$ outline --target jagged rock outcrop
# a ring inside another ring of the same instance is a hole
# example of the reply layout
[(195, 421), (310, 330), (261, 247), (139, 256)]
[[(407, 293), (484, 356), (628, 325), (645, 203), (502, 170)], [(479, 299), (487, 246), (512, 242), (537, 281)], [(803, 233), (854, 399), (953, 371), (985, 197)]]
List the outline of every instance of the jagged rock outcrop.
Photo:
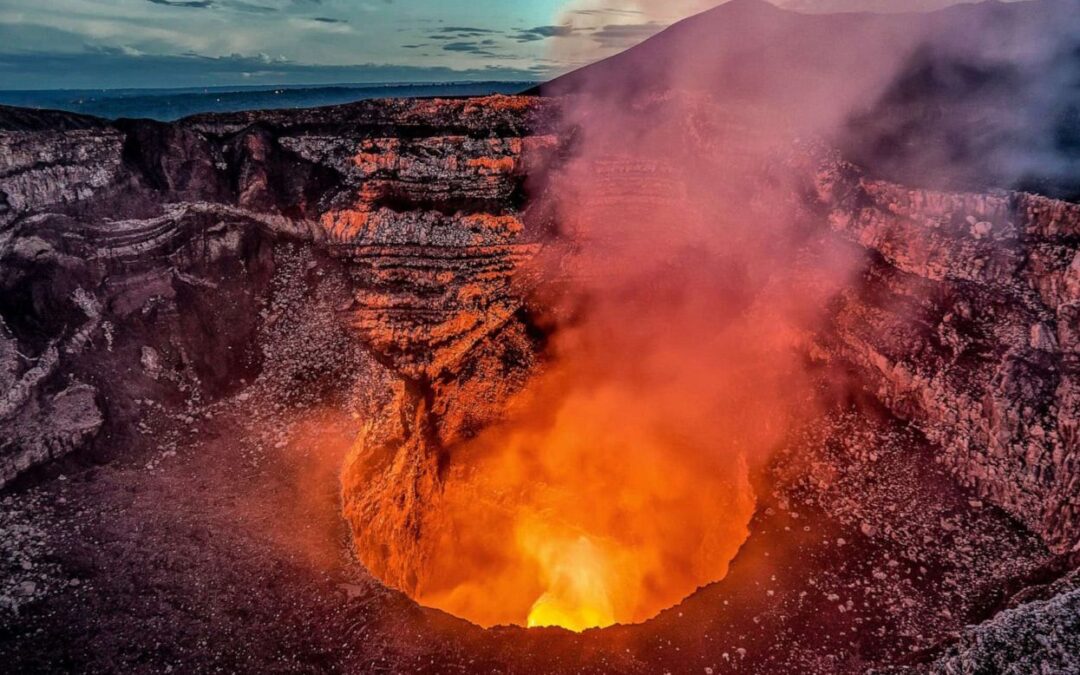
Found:
[(536, 245), (528, 241), (521, 213), (514, 205), (523, 201), (526, 158), (556, 144), (552, 137), (475, 139), (439, 136), (417, 140), (379, 139), (364, 142), (353, 159), (353, 170), (361, 186), (354, 204), (327, 212), (322, 219), (334, 255), (344, 258), (358, 288), (355, 324), (368, 343), (408, 378), (430, 380), (455, 363), (481, 338), (501, 327), (522, 304), (509, 288), (518, 268), (536, 252)]
[(947, 674), (973, 672), (1073, 672), (1080, 669), (1080, 573), (1075, 572), (1034, 592), (1029, 592), (1013, 606), (986, 623), (969, 628), (955, 644), (929, 666), (929, 672)]
[(870, 260), (865, 274), (839, 298), (835, 317), (825, 343), (832, 353), (855, 365), (865, 386), (895, 413), (914, 422), (942, 449), (939, 460), (990, 501), (1007, 509), (1062, 552), (1080, 543), (1080, 459), (1077, 430), (1080, 374), (1076, 336), (1080, 318), (1080, 206), (1025, 193), (968, 194), (918, 190), (866, 178), (850, 166), (834, 165), (821, 170), (819, 186), (833, 231), (867, 250)]
[(85, 384), (74, 384), (55, 394), (42, 393), (23, 404), (15, 414), (0, 422), (5, 438), (0, 447), (0, 481), (7, 482), (29, 468), (66, 455), (81, 448), (96, 436), (104, 421), (97, 400), (97, 389)]
[[(526, 129), (539, 127), (541, 101), (499, 97), (478, 100), (369, 102), (319, 110), (202, 116), (171, 124), (142, 121), (109, 122), (70, 114), (0, 109), (0, 311), (11, 329), (5, 345), (42, 365), (25, 376), (19, 359), (9, 360), (11, 417), (65, 372), (86, 368), (103, 381), (104, 419), (124, 406), (113, 405), (115, 381), (94, 365), (100, 351), (153, 351), (158, 369), (182, 371), (197, 386), (214, 392), (259, 368), (252, 340), (258, 303), (274, 264), (272, 246), (280, 240), (322, 242), (348, 266), (357, 286), (357, 304), (349, 312), (374, 351), (395, 365), (404, 378), (432, 378), (512, 317), (518, 306), (507, 291), (516, 262), (530, 255), (517, 208), (524, 200)], [(43, 451), (4, 450), (19, 455), (0, 478), (1, 485), (23, 469), (77, 447), (83, 436), (69, 434), (71, 442)], [(72, 298), (82, 288), (103, 311), (92, 326), (81, 328), (82, 312)], [(51, 360), (48, 345), (77, 339), (81, 350), (63, 349)]]
[(919, 665), (876, 669), (869, 671), (877, 675), (911, 675), (918, 673), (953, 675), (964, 673), (1069, 673), (1080, 671), (1080, 575), (1075, 571), (1054, 582), (1029, 589), (1011, 600), (1008, 608), (986, 622), (966, 628), (955, 642), (927, 655)]
[[(353, 326), (370, 350), (403, 379), (394, 388), (387, 419), (370, 423), (342, 471), (344, 514), (351, 524), (359, 556), (378, 577), (405, 591), (417, 588), (424, 558), (438, 554), (431, 538), (421, 534), (439, 527), (441, 486), (449, 446), (498, 418), (508, 397), (525, 384), (539, 351), (523, 313), (524, 295), (517, 285), (522, 267), (538, 252), (537, 233), (526, 226), (522, 210), (529, 167), (545, 162), (558, 148), (553, 135), (520, 135), (520, 124), (497, 125), (489, 137), (477, 138), (434, 124), (425, 136), (364, 139), (353, 147), (351, 160), (339, 167), (360, 186), (351, 200), (340, 199), (321, 217), (331, 255), (343, 262), (355, 288), (355, 301), (348, 311)], [(508, 109), (527, 113), (545, 103), (539, 101), (499, 99)]]
[(64, 455), (80, 447), (95, 436), (104, 421), (97, 403), (97, 390), (93, 387), (73, 380), (61, 391), (48, 391), (44, 385), (56, 376), (61, 365), (61, 355), (68, 357), (81, 355), (93, 333), (97, 331), (102, 321), (101, 310), (96, 300), (80, 288), (73, 294), (72, 301), (86, 314), (86, 321), (65, 342), (51, 341), (29, 367), (19, 362), (31, 360), (20, 353), (18, 344), (0, 317), (0, 358), (4, 359), (3, 395), (0, 399), (0, 431), (4, 432), (0, 445), (0, 486), (30, 467)]

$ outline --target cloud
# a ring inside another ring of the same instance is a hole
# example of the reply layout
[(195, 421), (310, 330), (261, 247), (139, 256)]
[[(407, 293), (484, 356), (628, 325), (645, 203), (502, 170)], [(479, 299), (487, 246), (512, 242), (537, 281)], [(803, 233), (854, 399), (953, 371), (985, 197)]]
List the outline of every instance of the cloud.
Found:
[[(539, 45), (568, 34), (571, 28), (555, 21), (527, 23), (506, 14), (476, 21), (461, 19), (460, 12), (430, 0), (404, 12), (404, 3), (387, 4), (380, 0), (52, 0), (37, 4), (0, 0), (0, 54), (80, 52), (103, 48), (134, 51), (147, 56), (252, 54), (263, 50), (298, 62), (325, 65), (374, 62), (467, 69), (484, 62), (506, 66), (512, 80), (520, 78), (526, 67), (545, 55)], [(37, 79), (4, 72), (3, 77), (41, 88), (63, 87), (76, 80), (89, 86), (159, 86), (172, 80), (172, 72), (160, 71), (157, 81), (121, 67), (116, 76), (100, 71), (102, 82), (95, 85), (88, 76), (63, 71), (48, 73), (29, 64)], [(180, 75), (192, 81), (197, 75), (185, 70)], [(137, 78), (140, 84), (128, 84), (126, 77)]]
[(477, 37), (487, 35), (499, 34), (500, 31), (484, 28), (456, 26), (444, 27), (435, 30), (437, 34), (455, 35), (463, 37)]
[(667, 26), (663, 24), (654, 22), (639, 24), (608, 24), (597, 29), (591, 33), (591, 39), (605, 47), (612, 48), (628, 47), (638, 43), (664, 30)]
[(539, 71), (492, 64), (488, 67), (456, 69), (444, 66), (414, 66), (377, 63), (326, 65), (302, 63), (264, 54), (211, 57), (192, 53), (165, 55), (145, 54), (125, 48), (101, 48), (76, 52), (44, 51), (0, 54), (0, 90), (40, 89), (42, 81), (48, 81), (51, 87), (69, 89), (136, 87), (162, 87), (162, 74), (167, 73), (170, 87), (228, 86), (238, 84), (421, 83), (455, 81), (535, 81)]
[(311, 17), (309, 18), (298, 18), (290, 19), (290, 23), (297, 28), (335, 34), (347, 34), (355, 32), (348, 21), (344, 20), (327, 17)]
[(241, 0), (231, 0), (224, 5), (237, 11), (260, 14), (277, 13), (279, 8), (249, 3)]
[(633, 10), (613, 8), (599, 8), (597, 9), (585, 9), (573, 10), (569, 13), (581, 16), (634, 16), (644, 14), (644, 12), (637, 10)]
[(468, 41), (470, 42), (454, 42), (443, 45), (443, 50), (448, 51), (466, 53), (477, 55), (494, 57), (499, 55), (489, 51), (484, 44)]
[(572, 35), (575, 30), (572, 25), (566, 24), (564, 25), (544, 25), (518, 31), (512, 36), (520, 42), (532, 42), (554, 37), (567, 37)]
[(191, 8), (210, 8), (215, 6), (214, 0), (146, 0), (151, 3), (170, 7)]

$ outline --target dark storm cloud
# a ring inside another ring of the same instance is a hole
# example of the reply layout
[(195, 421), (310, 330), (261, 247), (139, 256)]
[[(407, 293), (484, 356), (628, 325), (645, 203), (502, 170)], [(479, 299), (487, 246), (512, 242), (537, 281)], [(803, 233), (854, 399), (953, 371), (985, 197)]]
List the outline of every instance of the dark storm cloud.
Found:
[(328, 17), (320, 17), (312, 17), (312, 20), (317, 22), (329, 24), (347, 24), (349, 21)]

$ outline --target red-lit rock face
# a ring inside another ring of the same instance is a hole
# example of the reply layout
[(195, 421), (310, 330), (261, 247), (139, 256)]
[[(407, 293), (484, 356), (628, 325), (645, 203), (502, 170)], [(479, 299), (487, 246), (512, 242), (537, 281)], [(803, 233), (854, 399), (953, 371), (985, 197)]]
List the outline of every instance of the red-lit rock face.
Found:
[[(553, 346), (543, 347), (522, 307), (533, 302), (533, 317), (560, 308), (560, 301), (530, 285), (514, 284), (539, 265), (561, 283), (582, 284), (590, 273), (604, 277), (596, 240), (581, 259), (556, 247), (546, 253), (515, 202), (528, 152), (555, 153), (554, 138), (490, 139), (449, 145), (440, 137), (421, 140), (368, 142), (359, 148), (354, 163), (366, 182), (354, 200), (322, 217), (338, 255), (349, 262), (357, 299), (348, 313), (364, 340), (405, 378), (389, 408), (397, 412), (371, 425), (343, 472), (345, 503), (361, 559), (381, 578), (426, 603), (481, 623), (557, 623), (575, 628), (646, 619), (699, 586), (722, 577), (752, 507), (750, 488), (737, 488), (747, 469), (724, 470), (704, 493), (746, 496), (683, 505), (684, 515), (707, 512), (715, 533), (731, 522), (730, 538), (717, 540), (712, 554), (679, 549), (672, 532), (650, 552), (623, 547), (573, 504), (525, 486), (562, 480), (572, 493), (575, 477), (603, 487), (602, 474), (614, 482), (597, 494), (612, 494), (648, 471), (618, 452), (591, 473), (590, 460), (605, 453), (601, 440), (578, 452), (565, 439), (590, 438), (584, 419), (606, 417), (605, 407), (560, 389), (568, 407), (547, 431), (515, 432), (515, 415), (543, 415), (545, 390), (567, 386), (558, 361), (538, 370)], [(867, 382), (881, 381), (878, 397), (896, 413), (910, 417), (945, 448), (945, 461), (961, 477), (1056, 541), (1072, 537), (1070, 500), (1060, 483), (1019, 478), (1013, 469), (984, 469), (998, 451), (958, 453), (948, 439), (963, 436), (969, 444), (997, 414), (979, 403), (968, 418), (975, 425), (958, 434), (950, 407), (916, 391), (922, 382), (949, 382), (947, 365), (935, 381), (891, 364), (928, 356), (921, 328), (903, 328), (895, 321), (922, 323), (937, 310), (920, 302), (881, 305), (881, 293), (937, 297), (925, 284), (947, 284), (951, 304), (986, 303), (997, 292), (1025, 294), (1012, 275), (1021, 259), (1047, 260), (1059, 231), (1074, 219), (1061, 204), (1026, 196), (993, 197), (912, 192), (888, 183), (867, 181), (853, 168), (808, 152), (795, 160), (818, 201), (805, 205), (810, 213), (825, 212), (820, 231), (841, 249), (850, 241), (872, 252), (850, 287), (839, 292), (827, 329), (808, 342), (800, 335), (787, 348), (806, 349), (831, 363), (853, 365)], [(613, 154), (590, 161), (586, 183), (552, 187), (564, 195), (587, 183), (588, 208), (556, 225), (567, 236), (596, 234), (596, 220), (622, 223), (620, 247), (634, 240), (634, 221), (655, 222), (667, 212), (692, 219), (682, 168)], [(644, 559), (667, 551), (679, 559), (716, 555), (716, 561), (686, 576), (642, 605), (612, 597), (610, 583), (640, 590), (651, 572), (617, 582), (598, 580), (606, 563), (629, 554)], [(1015, 332), (1017, 349), (1056, 354), (1060, 340), (1052, 330), (1020, 318), (1015, 331), (998, 321), (993, 331), (971, 330), (958, 309), (937, 334), (951, 350), (996, 349), (994, 341)], [(939, 390), (938, 400), (981, 401), (1009, 380), (963, 365), (964, 389)], [(1068, 265), (1061, 264), (1038, 282), (1068, 312)], [(819, 259), (795, 254), (803, 294), (816, 287)], [(1058, 393), (1031, 391), (1014, 425), (1055, 395), (1069, 397), (1067, 380)], [(731, 158), (755, 156), (726, 147), (729, 199), (741, 199), (731, 186), (743, 179)], [(654, 454), (648, 469), (675, 477), (681, 468)], [(574, 580), (551, 573), (561, 564), (592, 572)], [(561, 545), (556, 554), (529, 545), (532, 536)], [(533, 517), (538, 511), (523, 504), (563, 515), (538, 523)], [(772, 210), (798, 198), (786, 193), (783, 200), (759, 200)], [(448, 198), (450, 185), (469, 202), (458, 204)], [(536, 457), (548, 457), (554, 464), (525, 467)], [(702, 487), (711, 484), (710, 473), (697, 468)], [(569, 521), (573, 537), (556, 534)], [(596, 438), (617, 438), (615, 426)], [(540, 198), (531, 203), (536, 213), (544, 212)], [(612, 406), (634, 409), (629, 398)], [(449, 158), (449, 146), (464, 155)], [(773, 320), (770, 335), (782, 330)]]
[(555, 143), (553, 136), (492, 138), (438, 135), (419, 139), (381, 138), (366, 140), (358, 145), (350, 169), (359, 185), (358, 193), (342, 207), (324, 213), (321, 220), (334, 254), (347, 260), (357, 289), (354, 323), (364, 339), (402, 374), (413, 379), (432, 379), (459, 361), (478, 341), (503, 325), (522, 304), (509, 287), (518, 267), (535, 253), (537, 247), (524, 241), (522, 215), (511, 206), (525, 179), (524, 157), (548, 153)]
[[(355, 201), (322, 217), (333, 251), (346, 261), (356, 289), (354, 306), (347, 311), (368, 345), (406, 379), (390, 407), (396, 412), (366, 431), (344, 471), (345, 511), (353, 526), (360, 558), (381, 578), (425, 603), (483, 624), (561, 625), (575, 629), (644, 620), (681, 600), (698, 587), (721, 578), (744, 537), (753, 506), (746, 458), (738, 453), (707, 458), (701, 438), (667, 439), (653, 425), (657, 400), (638, 397), (629, 385), (596, 372), (597, 391), (582, 390), (580, 376), (608, 359), (602, 352), (561, 354), (541, 369), (538, 329), (522, 310), (528, 295), (536, 312), (571, 311), (528, 282), (553, 266), (555, 283), (574, 285), (607, 273), (559, 250), (586, 242), (571, 236), (535, 262), (545, 232), (529, 231), (515, 204), (527, 167), (548, 165), (557, 149), (555, 137), (472, 140), (436, 138), (364, 142), (354, 160), (362, 184)], [(672, 217), (686, 202), (679, 198), (683, 177), (663, 165), (615, 155), (590, 170), (606, 186), (590, 196), (595, 217), (632, 224), (662, 204)], [(638, 407), (640, 427), (624, 416)]]
[[(855, 177), (823, 191), (832, 230), (876, 254), (860, 285), (845, 292), (824, 343), (831, 353), (856, 365), (865, 383), (892, 411), (917, 423), (942, 449), (942, 460), (964, 482), (1012, 513), (1062, 551), (1076, 544), (1079, 501), (1073, 485), (1080, 467), (1070, 458), (1077, 443), (1077, 309), (1080, 293), (1076, 280), (1080, 262), (1075, 244), (1080, 218), (1078, 206), (1024, 193), (970, 194), (916, 190)], [(833, 180), (845, 170), (839, 166), (822, 172)]]

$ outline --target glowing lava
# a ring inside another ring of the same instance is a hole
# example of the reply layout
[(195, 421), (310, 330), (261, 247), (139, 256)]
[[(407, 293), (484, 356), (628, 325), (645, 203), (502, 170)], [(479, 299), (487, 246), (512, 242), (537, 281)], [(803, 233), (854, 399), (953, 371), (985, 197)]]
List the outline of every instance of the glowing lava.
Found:
[(547, 589), (530, 609), (527, 619), (528, 627), (559, 626), (577, 631), (593, 627), (605, 627), (615, 623), (614, 607), (611, 598), (616, 581), (610, 558), (585, 535), (566, 539), (549, 538), (542, 527), (534, 529), (526, 527), (524, 546), (539, 563)]
[[(699, 587), (724, 577), (729, 563), (745, 539), (754, 504), (745, 463), (737, 452), (691, 450), (689, 438), (677, 428), (690, 420), (657, 402), (634, 397), (631, 389), (608, 385), (565, 393), (552, 410), (542, 394), (523, 405), (520, 419), (489, 431), (454, 452), (439, 502), (421, 528), (439, 534), (418, 575), (414, 596), (420, 602), (482, 625), (559, 626), (573, 630), (644, 621), (681, 601)], [(657, 425), (662, 416), (671, 426)]]
[[(693, 95), (650, 100), (628, 113), (609, 103), (574, 111), (586, 133), (576, 134), (576, 154), (549, 182), (558, 231), (519, 277), (528, 294), (528, 316), (510, 322), (440, 371), (401, 385), (346, 466), (343, 478), (344, 507), (361, 559), (377, 577), (421, 603), (482, 625), (559, 626), (573, 630), (646, 621), (724, 576), (747, 536), (755, 502), (750, 478), (815, 400), (803, 349), (825, 302), (849, 268), (824, 255), (829, 274), (809, 275), (790, 260), (805, 244), (801, 211), (784, 196), (805, 188), (760, 172), (756, 142), (768, 143), (708, 100)], [(450, 304), (469, 326), (480, 313), (462, 296)], [(525, 338), (525, 320), (545, 339)], [(387, 332), (412, 340), (408, 331)]]

